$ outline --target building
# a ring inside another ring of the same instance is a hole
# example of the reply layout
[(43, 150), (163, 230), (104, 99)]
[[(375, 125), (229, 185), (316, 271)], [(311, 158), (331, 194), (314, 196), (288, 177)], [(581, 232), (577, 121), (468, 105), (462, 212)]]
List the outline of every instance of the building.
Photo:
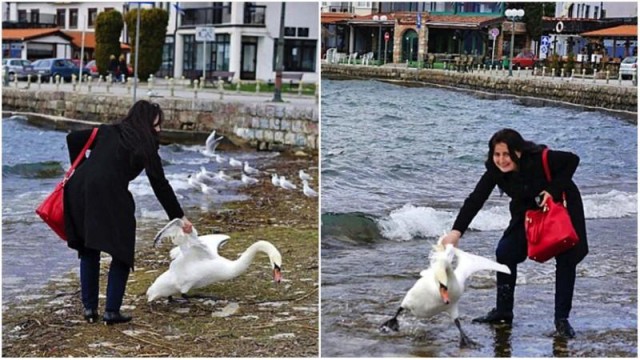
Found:
[[(280, 15), (283, 8), (282, 3), (268, 2), (154, 2), (156, 3), (141, 3), (142, 8), (161, 7), (169, 12), (169, 21), (163, 54), (162, 66), (156, 75), (195, 78), (202, 76), (203, 70), (210, 76), (215, 72), (233, 73), (233, 79), (271, 81), (275, 79), (277, 41), (280, 33)], [(3, 56), (13, 56), (19, 54), (21, 58), (32, 60), (45, 57), (79, 57), (82, 48), (81, 35), (85, 33), (85, 60), (92, 59), (95, 45), (94, 23), (100, 12), (114, 9), (124, 14), (137, 4), (120, 2), (3, 2), (3, 28), (26, 29), (50, 29), (34, 36), (32, 32), (26, 37), (14, 31), (10, 38), (3, 33)], [(284, 46), (284, 72), (302, 74), (302, 82), (317, 82), (320, 67), (319, 60), (320, 31), (318, 27), (319, 7), (317, 2), (287, 2), (285, 3)], [(213, 30), (213, 41), (197, 41), (196, 31)], [(124, 53), (135, 39), (129, 39), (126, 23), (121, 38)], [(51, 28), (59, 29), (52, 38)]]

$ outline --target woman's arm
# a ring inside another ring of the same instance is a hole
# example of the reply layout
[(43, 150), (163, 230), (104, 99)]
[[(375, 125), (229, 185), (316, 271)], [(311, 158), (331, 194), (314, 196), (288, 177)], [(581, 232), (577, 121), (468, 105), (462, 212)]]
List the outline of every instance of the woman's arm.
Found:
[(572, 181), (572, 178), (578, 166), (580, 159), (577, 155), (569, 152), (548, 150), (548, 163), (550, 170), (552, 180), (546, 190), (552, 196), (555, 201), (559, 201), (562, 197), (562, 193), (569, 187)]
[[(145, 167), (145, 171), (149, 180), (155, 195), (163, 207), (169, 218), (169, 219), (182, 218), (184, 217), (184, 213), (171, 186), (165, 176), (161, 161), (160, 156), (156, 153), (151, 160), (155, 164), (150, 164)], [(152, 171), (149, 169), (155, 169)]]
[(466, 199), (453, 225), (452, 230), (460, 232), (460, 236), (462, 236), (475, 216), (476, 216), (495, 187), (496, 183), (492, 175), (488, 171), (483, 174), (472, 193)]

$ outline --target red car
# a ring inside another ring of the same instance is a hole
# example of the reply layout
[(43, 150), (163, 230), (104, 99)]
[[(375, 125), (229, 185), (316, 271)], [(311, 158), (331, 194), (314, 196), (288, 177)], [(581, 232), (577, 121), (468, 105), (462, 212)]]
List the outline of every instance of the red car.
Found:
[(531, 69), (535, 66), (534, 65), (538, 59), (536, 55), (534, 53), (530, 52), (522, 52), (513, 58), (513, 68), (527, 68)]

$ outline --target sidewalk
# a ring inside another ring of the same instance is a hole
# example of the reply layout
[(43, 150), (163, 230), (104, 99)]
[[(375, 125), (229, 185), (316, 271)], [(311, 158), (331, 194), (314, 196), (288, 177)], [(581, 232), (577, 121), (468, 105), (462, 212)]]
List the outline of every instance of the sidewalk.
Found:
[[(220, 90), (209, 88), (195, 90), (180, 83), (174, 86), (173, 98), (206, 100), (242, 103), (264, 103), (272, 101), (273, 93), (263, 92), (259, 93), (224, 91), (221, 96)], [(88, 84), (76, 85), (76, 92), (85, 94), (89, 92), (96, 95), (104, 95), (133, 96), (134, 88), (128, 84), (114, 83), (109, 86), (104, 82), (91, 81), (91, 91)], [(149, 100), (168, 98), (172, 98), (168, 81), (155, 79), (152, 90), (149, 89), (148, 83), (140, 83), (136, 91), (136, 100), (144, 99)], [(298, 95), (297, 91), (291, 92), (282, 92), (281, 97), (284, 102), (279, 104), (286, 106), (287, 104), (309, 106), (317, 106), (317, 96)], [(58, 85), (47, 83), (39, 84), (32, 82), (29, 86), (30, 90), (73, 92), (73, 86), (70, 82)], [(19, 81), (17, 85), (13, 82), (2, 88), (27, 89), (27, 81)]]

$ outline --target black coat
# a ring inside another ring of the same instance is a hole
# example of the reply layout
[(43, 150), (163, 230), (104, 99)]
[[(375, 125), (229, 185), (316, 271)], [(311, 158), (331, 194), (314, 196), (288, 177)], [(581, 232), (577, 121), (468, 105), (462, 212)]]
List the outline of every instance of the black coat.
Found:
[[(65, 228), (68, 238), (68, 247), (78, 250), (80, 255), (85, 247), (106, 252), (133, 267), (134, 261), (136, 218), (134, 214), (135, 210), (134, 200), (128, 189), (129, 182), (138, 176), (144, 168), (143, 161), (124, 148), (120, 141), (120, 125), (101, 125), (91, 148), (90, 157), (82, 161), (66, 185), (64, 191)], [(151, 171), (146, 172), (154, 192), (170, 219), (182, 217), (184, 214), (169, 183), (164, 176), (159, 155), (152, 158), (161, 170), (154, 176)], [(71, 163), (76, 158), (91, 134), (91, 130), (73, 131), (66, 137)]]
[(573, 181), (572, 177), (579, 163), (579, 157), (573, 153), (548, 150), (548, 161), (552, 180), (550, 184), (546, 179), (542, 162), (542, 148), (529, 152), (523, 152), (520, 158), (519, 170), (507, 173), (502, 173), (494, 166), (487, 164), (487, 170), (483, 175), (472, 192), (465, 201), (454, 223), (453, 229), (464, 233), (491, 193), (496, 185), (511, 198), (510, 206), (511, 224), (518, 222), (524, 223), (524, 218), (526, 210), (539, 208), (534, 199), (541, 191), (545, 190), (550, 193), (555, 201), (560, 201), (564, 191), (567, 201), (567, 206), (573, 225), (580, 240), (574, 248), (560, 255), (576, 265), (588, 254), (588, 246), (583, 204), (579, 190)]

